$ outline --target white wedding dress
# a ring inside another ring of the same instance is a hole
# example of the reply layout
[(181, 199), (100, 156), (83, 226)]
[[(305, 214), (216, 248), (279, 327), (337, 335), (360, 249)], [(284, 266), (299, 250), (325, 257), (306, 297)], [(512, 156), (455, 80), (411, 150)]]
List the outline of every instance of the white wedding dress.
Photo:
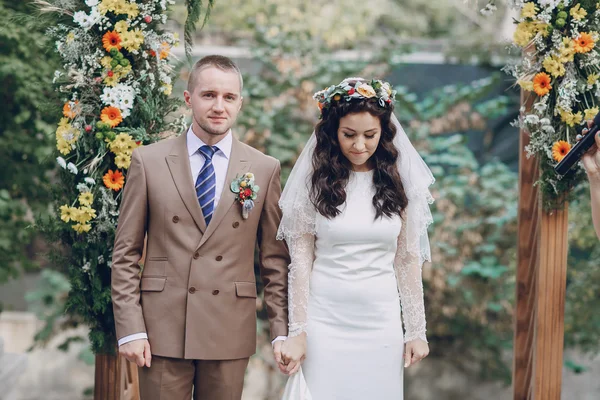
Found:
[[(292, 260), (289, 275), (289, 303), (290, 337), (307, 331), (307, 351), (302, 370), (305, 382), (298, 383), (300, 376), (291, 377), (283, 400), (364, 400), (368, 399), (393, 400), (403, 399), (403, 354), (405, 341), (421, 338), (426, 341), (421, 266), (399, 243), (406, 243), (400, 217), (375, 219), (375, 210), (372, 201), (375, 191), (372, 181), (372, 172), (352, 172), (346, 190), (346, 203), (340, 207), (341, 214), (331, 220), (316, 214), (315, 235), (306, 234), (290, 248)], [(300, 384), (310, 391), (310, 396), (299, 395), (298, 389)], [(402, 332), (401, 304), (406, 333)]]

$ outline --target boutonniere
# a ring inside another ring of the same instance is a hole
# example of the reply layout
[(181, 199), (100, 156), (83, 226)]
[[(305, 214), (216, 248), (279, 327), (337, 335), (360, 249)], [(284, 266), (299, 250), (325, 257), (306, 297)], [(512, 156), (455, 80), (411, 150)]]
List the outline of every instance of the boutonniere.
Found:
[(250, 173), (244, 173), (241, 177), (237, 177), (232, 182), (230, 187), (232, 192), (236, 194), (236, 201), (240, 203), (242, 207), (242, 218), (247, 219), (250, 211), (254, 208), (254, 201), (257, 197), (260, 187), (254, 184), (254, 174)]

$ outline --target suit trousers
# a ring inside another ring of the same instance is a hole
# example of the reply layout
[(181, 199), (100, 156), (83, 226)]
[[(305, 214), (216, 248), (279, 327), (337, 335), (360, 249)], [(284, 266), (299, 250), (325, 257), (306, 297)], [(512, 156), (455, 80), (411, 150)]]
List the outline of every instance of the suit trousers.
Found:
[(141, 400), (191, 400), (193, 395), (193, 400), (241, 400), (245, 372), (250, 358), (230, 360), (195, 360), (171, 358), (153, 355), (150, 368), (146, 367), (138, 368)]

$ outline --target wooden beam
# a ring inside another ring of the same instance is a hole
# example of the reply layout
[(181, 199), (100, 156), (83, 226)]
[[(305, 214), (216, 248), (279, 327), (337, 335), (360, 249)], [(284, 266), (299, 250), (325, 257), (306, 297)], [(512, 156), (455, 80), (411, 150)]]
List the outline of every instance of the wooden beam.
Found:
[(94, 399), (111, 400), (140, 400), (139, 391), (137, 365), (129, 362), (124, 357), (102, 354), (97, 354), (95, 360), (95, 376)]
[(560, 400), (562, 376), (564, 336), (564, 316), (568, 246), (568, 216), (567, 205), (564, 209), (555, 211), (551, 213), (541, 212), (540, 249), (540, 259), (537, 289), (536, 338), (534, 372), (535, 376), (534, 399), (547, 400)]
[[(536, 301), (535, 292), (539, 250), (539, 190), (533, 185), (539, 177), (539, 167), (536, 159), (532, 157), (528, 159), (525, 154), (524, 147), (529, 144), (529, 132), (521, 129), (519, 147), (519, 201), (518, 216), (516, 290), (516, 301), (514, 321), (513, 392), (513, 400), (529, 400), (531, 381), (533, 374), (533, 357)], [(533, 101), (533, 96), (527, 97), (528, 92), (521, 91), (521, 104), (529, 110)]]

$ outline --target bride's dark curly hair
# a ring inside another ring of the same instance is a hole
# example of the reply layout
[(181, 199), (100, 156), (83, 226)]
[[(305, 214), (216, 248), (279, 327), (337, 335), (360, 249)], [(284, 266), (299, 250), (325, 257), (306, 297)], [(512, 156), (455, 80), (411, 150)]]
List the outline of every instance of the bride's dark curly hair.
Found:
[(330, 105), (322, 110), (322, 118), (315, 128), (315, 132), (317, 143), (312, 159), (313, 171), (311, 182), (310, 198), (317, 211), (325, 217), (331, 219), (340, 214), (339, 206), (346, 202), (346, 193), (345, 189), (350, 176), (351, 164), (347, 158), (342, 153), (338, 139), (338, 130), (341, 118), (349, 114), (367, 112), (374, 116), (379, 118), (381, 125), (381, 134), (377, 149), (368, 162), (374, 166), (373, 181), (376, 191), (372, 201), (376, 211), (376, 220), (384, 215), (391, 217), (395, 214), (400, 216), (408, 204), (408, 200), (396, 165), (399, 153), (393, 143), (396, 133), (396, 128), (391, 119), (393, 108), (392, 104), (381, 107), (375, 97), (368, 99), (359, 99), (332, 101)]

